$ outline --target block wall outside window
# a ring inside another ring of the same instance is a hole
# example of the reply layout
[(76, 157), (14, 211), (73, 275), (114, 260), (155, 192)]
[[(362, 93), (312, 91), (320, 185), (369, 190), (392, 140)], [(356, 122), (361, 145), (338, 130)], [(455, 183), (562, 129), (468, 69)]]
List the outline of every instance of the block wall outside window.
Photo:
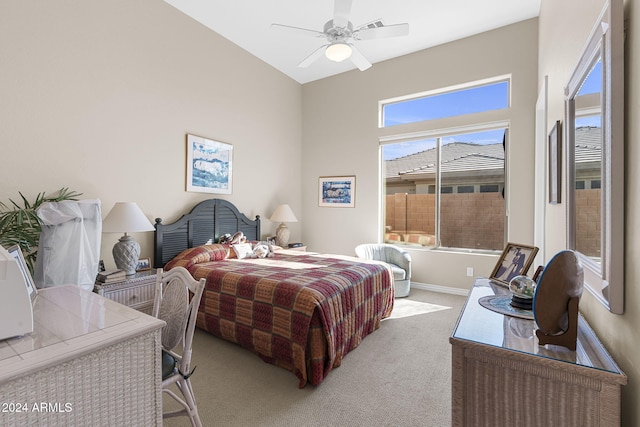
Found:
[[(504, 246), (504, 215), (505, 209), (504, 200), (500, 193), (470, 193), (466, 194), (441, 194), (441, 214), (440, 223), (441, 241), (440, 246), (450, 248), (462, 248), (492, 250), (502, 250)], [(386, 238), (387, 241), (396, 239), (398, 243), (402, 243), (402, 237), (411, 234), (423, 234), (427, 236), (435, 235), (435, 195), (429, 194), (412, 195), (408, 194), (393, 194), (386, 197), (387, 217), (386, 229), (388, 238), (391, 232), (393, 239)], [(401, 219), (397, 212), (403, 212), (406, 217)], [(422, 246), (434, 246), (435, 244)]]
[(575, 192), (576, 218), (576, 248), (582, 253), (588, 256), (601, 257), (601, 216), (600, 212), (601, 206), (601, 189), (586, 189)]

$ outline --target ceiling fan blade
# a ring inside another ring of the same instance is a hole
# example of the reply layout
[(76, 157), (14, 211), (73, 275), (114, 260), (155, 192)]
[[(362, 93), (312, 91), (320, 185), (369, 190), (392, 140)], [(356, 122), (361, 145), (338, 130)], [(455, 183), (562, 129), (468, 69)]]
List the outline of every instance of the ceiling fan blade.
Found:
[(307, 29), (279, 24), (271, 24), (271, 28), (277, 30), (295, 34), (300, 35), (315, 37), (325, 37), (325, 34), (323, 32)]
[(299, 68), (305, 68), (307, 67), (321, 57), (325, 50), (328, 45), (323, 45), (317, 49), (312, 53), (308, 56), (301, 62), (298, 65)]
[(352, 5), (352, 0), (335, 0), (333, 22), (333, 26), (340, 28), (344, 28), (348, 26)]
[(359, 29), (359, 30), (354, 31), (353, 35), (355, 39), (362, 40), (368, 40), (382, 38), (392, 37), (405, 36), (409, 34), (409, 24), (405, 23), (403, 24), (387, 25), (380, 27)]
[(372, 65), (353, 44), (348, 44), (352, 49), (352, 53), (350, 57), (351, 61), (358, 67), (360, 71), (364, 71), (372, 66)]

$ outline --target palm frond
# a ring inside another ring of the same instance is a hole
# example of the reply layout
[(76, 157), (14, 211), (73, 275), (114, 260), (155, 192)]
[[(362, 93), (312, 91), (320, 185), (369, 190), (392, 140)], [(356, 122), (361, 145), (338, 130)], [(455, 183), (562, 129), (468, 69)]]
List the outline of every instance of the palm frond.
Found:
[(10, 206), (0, 201), (0, 245), (6, 248), (14, 245), (18, 245), (22, 251), (30, 271), (33, 275), (42, 223), (36, 212), (41, 205), (46, 202), (58, 202), (68, 200), (76, 200), (83, 193), (78, 193), (65, 187), (57, 192), (54, 196), (47, 196), (44, 192), (38, 193), (32, 204), (20, 191), (19, 193), (21, 204), (9, 198)]

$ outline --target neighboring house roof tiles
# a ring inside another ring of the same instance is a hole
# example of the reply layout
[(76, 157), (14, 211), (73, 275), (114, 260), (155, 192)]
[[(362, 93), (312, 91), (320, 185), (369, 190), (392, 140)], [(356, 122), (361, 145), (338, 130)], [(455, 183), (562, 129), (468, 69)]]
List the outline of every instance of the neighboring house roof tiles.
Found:
[[(442, 158), (442, 172), (458, 172), (483, 169), (503, 168), (504, 152), (502, 143), (484, 145), (464, 142), (453, 142), (442, 146), (441, 154)], [(437, 159), (436, 148), (391, 160), (385, 162), (387, 179), (404, 175), (415, 174), (434, 173)]]
[[(464, 172), (481, 170), (504, 169), (504, 149), (502, 143), (489, 144), (485, 145), (465, 142), (454, 142), (448, 144), (444, 144), (441, 151), (442, 161), (441, 171), (445, 173)], [(436, 169), (437, 153), (435, 148), (413, 154), (385, 161), (386, 179), (411, 179), (411, 176), (434, 173)], [(586, 126), (576, 129), (576, 163), (600, 162), (601, 157), (601, 128)]]
[(576, 163), (600, 162), (602, 157), (601, 132), (601, 128), (586, 126), (584, 127), (580, 127), (576, 129), (576, 142), (575, 159)]

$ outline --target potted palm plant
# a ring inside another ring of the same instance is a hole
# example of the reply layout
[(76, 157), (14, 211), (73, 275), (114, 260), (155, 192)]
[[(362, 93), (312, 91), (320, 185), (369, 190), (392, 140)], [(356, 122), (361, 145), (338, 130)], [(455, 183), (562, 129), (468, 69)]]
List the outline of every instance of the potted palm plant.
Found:
[(43, 192), (38, 194), (33, 202), (29, 202), (21, 192), (19, 192), (22, 201), (22, 205), (9, 198), (9, 205), (0, 201), (0, 245), (6, 248), (17, 244), (21, 249), (30, 272), (33, 274), (41, 228), (41, 221), (36, 212), (41, 205), (46, 202), (57, 202), (67, 200), (75, 200), (83, 193), (78, 193), (65, 187), (59, 190), (55, 196), (48, 196)]

